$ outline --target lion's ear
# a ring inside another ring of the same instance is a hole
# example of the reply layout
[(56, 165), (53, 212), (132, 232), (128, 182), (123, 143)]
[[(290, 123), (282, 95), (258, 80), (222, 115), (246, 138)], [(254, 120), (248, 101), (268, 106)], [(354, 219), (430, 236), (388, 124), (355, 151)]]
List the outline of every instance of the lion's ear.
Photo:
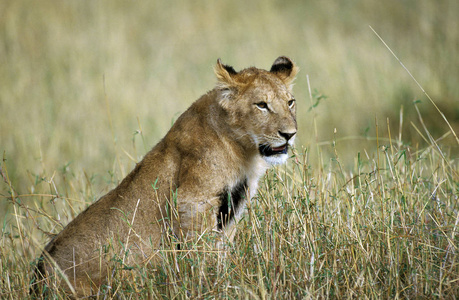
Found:
[(214, 66), (214, 71), (218, 80), (217, 85), (220, 95), (220, 101), (223, 106), (225, 106), (226, 101), (232, 98), (237, 91), (240, 85), (234, 77), (238, 73), (230, 66), (222, 64), (221, 60), (219, 58), (215, 67)]
[(224, 84), (231, 85), (236, 85), (236, 82), (232, 77), (237, 74), (237, 73), (232, 66), (230, 66), (222, 64), (221, 59), (218, 59), (216, 65), (214, 69), (216, 75), (219, 82)]
[(270, 72), (276, 74), (284, 83), (287, 87), (291, 88), (291, 86), (299, 70), (299, 69), (292, 60), (284, 56), (281, 56), (276, 59), (273, 64), (270, 70)]

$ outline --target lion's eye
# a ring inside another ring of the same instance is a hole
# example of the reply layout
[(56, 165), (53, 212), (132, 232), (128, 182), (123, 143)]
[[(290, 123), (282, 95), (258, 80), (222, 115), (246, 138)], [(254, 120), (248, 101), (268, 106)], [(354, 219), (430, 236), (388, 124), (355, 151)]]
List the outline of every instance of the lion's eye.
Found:
[(260, 103), (256, 103), (256, 106), (261, 109), (265, 110), (268, 109), (268, 104), (265, 102), (258, 102)]
[(290, 99), (292, 100), (288, 101), (288, 104), (289, 108), (293, 108), (293, 107), (295, 103), (295, 99)]

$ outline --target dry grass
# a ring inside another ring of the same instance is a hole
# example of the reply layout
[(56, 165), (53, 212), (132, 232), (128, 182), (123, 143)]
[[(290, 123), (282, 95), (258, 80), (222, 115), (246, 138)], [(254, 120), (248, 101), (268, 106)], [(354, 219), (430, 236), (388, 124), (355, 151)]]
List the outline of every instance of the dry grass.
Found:
[[(432, 147), (417, 151), (394, 141), (383, 145), (372, 157), (364, 153), (357, 155), (353, 171), (343, 171), (338, 155), (326, 163), (323, 168), (313, 169), (309, 164), (308, 150), (296, 151), (289, 166), (270, 170), (262, 182), (258, 197), (250, 202), (247, 215), (238, 225), (239, 231), (234, 242), (223, 252), (215, 251), (212, 234), (205, 234), (178, 250), (173, 239), (166, 237), (164, 244), (158, 252), (163, 259), (160, 266), (149, 268), (134, 267), (127, 270), (120, 257), (112, 257), (116, 271), (107, 286), (103, 288), (101, 297), (112, 296), (116, 293), (123, 299), (153, 297), (162, 299), (181, 298), (211, 299), (216, 298), (284, 299), (299, 298), (415, 298), (419, 297), (453, 299), (459, 294), (459, 259), (458, 255), (459, 191), (458, 161), (445, 159)], [(12, 196), (16, 215), (15, 219), (4, 225), (1, 243), (2, 282), (1, 296), (12, 299), (27, 297), (36, 250), (36, 238), (41, 230), (56, 232), (81, 209), (82, 205), (77, 199), (91, 199), (91, 183), (84, 178), (68, 176), (65, 183), (55, 188), (53, 180), (36, 182), (35, 206), (23, 206), (20, 201), (28, 195)], [(54, 291), (57, 298), (63, 298), (64, 294)]]
[(2, 232), (0, 240), (0, 298), (27, 298), (33, 265), (50, 233), (57, 233), (85, 207), (116, 185), (149, 148), (166, 132), (173, 119), (215, 82), (212, 67), (218, 57), (237, 68), (253, 65), (268, 68), (277, 55), (289, 55), (302, 69), (295, 88), (299, 106), (299, 137), (295, 154), (288, 166), (271, 170), (263, 180), (258, 197), (252, 201), (233, 245), (229, 245), (225, 255), (214, 251), (211, 235), (204, 235), (198, 243), (190, 243), (183, 252), (171, 251), (174, 241), (167, 239), (159, 253), (165, 258), (157, 270), (138, 268), (128, 271), (120, 264), (104, 293), (110, 298), (116, 291), (121, 298), (272, 298), (436, 298), (455, 299), (459, 293), (458, 225), (459, 221), (458, 146), (446, 123), (419, 88), (368, 27), (372, 26), (394, 50), (442, 111), (455, 132), (459, 133), (458, 101), (459, 2), (380, 1), (349, 4), (345, 2), (249, 2), (240, 0), (225, 4), (202, 1), (127, 4), (120, 1), (87, 2), (83, 1), (51, 2), (1, 1), (0, 6), (0, 140), (3, 154), (0, 213)]

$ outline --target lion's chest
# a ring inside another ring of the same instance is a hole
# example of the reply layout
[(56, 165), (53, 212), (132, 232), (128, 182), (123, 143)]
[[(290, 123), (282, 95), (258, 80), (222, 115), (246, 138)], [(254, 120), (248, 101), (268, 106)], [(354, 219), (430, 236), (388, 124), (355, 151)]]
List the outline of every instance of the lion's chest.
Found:
[(220, 205), (217, 217), (217, 225), (220, 230), (228, 224), (234, 217), (243, 207), (243, 202), (247, 196), (247, 192), (248, 186), (247, 179), (238, 182), (233, 188), (226, 187), (218, 196), (220, 201)]
[(243, 175), (234, 183), (225, 187), (218, 195), (220, 203), (217, 218), (217, 227), (221, 230), (233, 221), (235, 217), (239, 217), (242, 213), (245, 207), (245, 201), (251, 198), (256, 194), (258, 186), (258, 180), (264, 173), (268, 167), (264, 161), (258, 157), (254, 157), (243, 170)]

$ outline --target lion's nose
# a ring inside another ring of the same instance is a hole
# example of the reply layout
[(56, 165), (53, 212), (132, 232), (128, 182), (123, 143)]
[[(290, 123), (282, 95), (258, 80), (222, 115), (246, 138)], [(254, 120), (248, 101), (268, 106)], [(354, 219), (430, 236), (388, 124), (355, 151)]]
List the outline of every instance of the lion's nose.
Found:
[(279, 131), (279, 135), (285, 138), (287, 142), (288, 141), (296, 134), (296, 132), (290, 133), (288, 133)]

